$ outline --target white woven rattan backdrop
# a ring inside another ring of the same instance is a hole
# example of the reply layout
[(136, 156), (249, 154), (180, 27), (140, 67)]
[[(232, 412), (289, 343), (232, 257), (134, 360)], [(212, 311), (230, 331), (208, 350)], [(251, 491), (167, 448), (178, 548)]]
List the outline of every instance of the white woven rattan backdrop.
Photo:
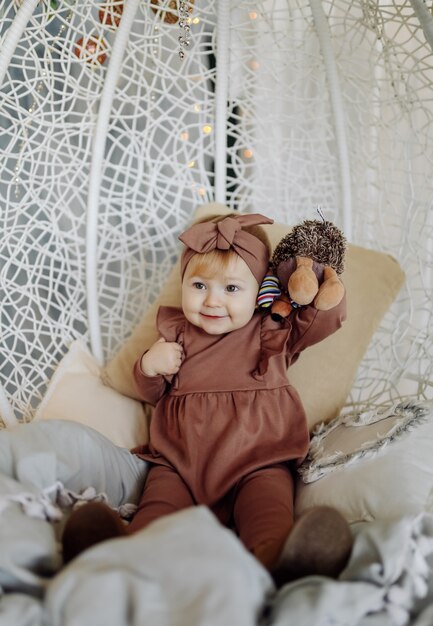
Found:
[(160, 288), (178, 251), (177, 236), (198, 204), (216, 199), (240, 210), (258, 210), (291, 224), (313, 216), (316, 205), (321, 204), (328, 217), (344, 228), (351, 242), (388, 252), (398, 259), (407, 273), (407, 284), (376, 333), (359, 372), (347, 407), (358, 408), (407, 395), (431, 396), (433, 392), (433, 222), (432, 199), (433, 159), (433, 30), (432, 1), (309, 0), (210, 0), (189, 4), (190, 47), (183, 46), (185, 58), (179, 59), (179, 37), (189, 37), (178, 20), (179, 6), (175, 0), (0, 0), (1, 157), (0, 186), (0, 404), (3, 421), (30, 420), (57, 363), (74, 337), (85, 337), (100, 360), (113, 354)]

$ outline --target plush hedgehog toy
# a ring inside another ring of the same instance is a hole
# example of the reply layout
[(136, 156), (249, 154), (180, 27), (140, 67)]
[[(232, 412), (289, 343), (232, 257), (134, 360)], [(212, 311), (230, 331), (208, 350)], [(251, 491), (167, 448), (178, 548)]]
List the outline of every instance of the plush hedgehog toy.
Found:
[[(291, 232), (282, 239), (276, 247), (271, 260), (271, 272), (265, 279), (263, 285), (267, 285), (268, 298), (259, 293), (259, 306), (271, 306), (272, 317), (276, 319), (286, 317), (293, 308), (310, 304), (314, 300), (314, 306), (319, 310), (328, 310), (339, 304), (344, 295), (344, 287), (339, 278), (344, 269), (344, 260), (346, 248), (346, 240), (342, 232), (333, 223), (323, 220), (307, 220), (293, 228)], [(269, 287), (274, 280), (274, 289)]]

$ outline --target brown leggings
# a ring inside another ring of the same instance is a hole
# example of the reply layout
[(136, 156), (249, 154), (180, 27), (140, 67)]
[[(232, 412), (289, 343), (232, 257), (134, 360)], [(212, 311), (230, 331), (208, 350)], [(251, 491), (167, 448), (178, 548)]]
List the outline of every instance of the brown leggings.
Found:
[[(293, 504), (294, 492), (293, 477), (285, 464), (279, 464), (256, 470), (242, 478), (228, 494), (214, 506), (210, 507), (221, 523), (227, 526), (234, 526), (242, 542), (265, 566), (271, 569), (275, 563), (293, 523)], [(177, 472), (167, 466), (151, 466), (138, 509), (129, 527), (131, 533), (140, 530), (157, 518), (197, 504), (189, 488)]]

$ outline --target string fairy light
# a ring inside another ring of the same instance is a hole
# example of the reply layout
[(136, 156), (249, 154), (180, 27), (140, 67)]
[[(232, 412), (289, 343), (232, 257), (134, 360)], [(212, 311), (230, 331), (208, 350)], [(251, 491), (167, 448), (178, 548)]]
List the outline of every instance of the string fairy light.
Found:
[(179, 0), (179, 25), (181, 32), (178, 38), (179, 46), (180, 46), (178, 54), (180, 59), (183, 60), (185, 57), (185, 53), (184, 49), (189, 49), (191, 44), (190, 33), (191, 28), (190, 25), (191, 20), (189, 15), (190, 11), (188, 7), (188, 3), (184, 0)]

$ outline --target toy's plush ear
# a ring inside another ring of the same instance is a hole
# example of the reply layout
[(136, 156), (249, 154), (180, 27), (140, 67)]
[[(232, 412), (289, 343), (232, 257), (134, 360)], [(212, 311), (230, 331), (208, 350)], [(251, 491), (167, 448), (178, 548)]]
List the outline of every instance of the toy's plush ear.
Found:
[(313, 259), (308, 257), (302, 257), (296, 256), (296, 268), (289, 278), (287, 285), (287, 290), (290, 298), (300, 305), (304, 306), (309, 304), (313, 301), (319, 290), (319, 281), (313, 269)]
[(323, 311), (330, 310), (339, 304), (343, 298), (345, 293), (345, 289), (335, 270), (328, 266), (324, 268), (324, 279), (314, 300), (314, 305), (316, 309)]

